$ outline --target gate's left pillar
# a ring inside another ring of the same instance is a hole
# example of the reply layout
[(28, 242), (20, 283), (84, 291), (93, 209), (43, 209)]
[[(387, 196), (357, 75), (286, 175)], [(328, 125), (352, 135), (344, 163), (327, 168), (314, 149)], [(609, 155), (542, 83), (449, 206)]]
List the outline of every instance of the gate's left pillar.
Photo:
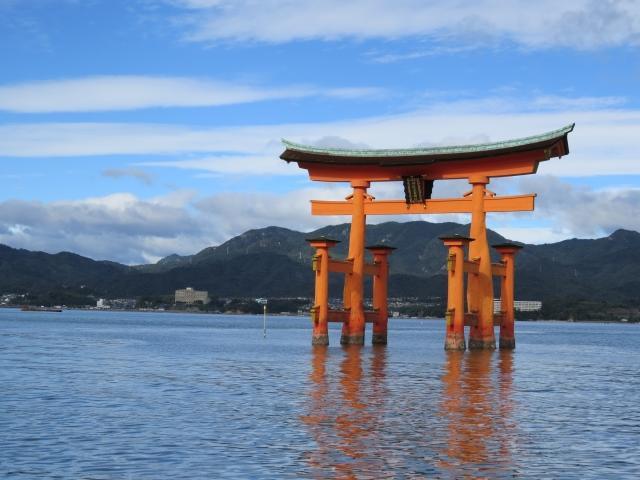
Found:
[(440, 238), (448, 249), (447, 265), (448, 277), (448, 286), (446, 319), (445, 350), (455, 350), (464, 351), (466, 347), (464, 334), (465, 308), (465, 297), (464, 284), (465, 274), (464, 270), (465, 258), (465, 249), (473, 239), (457, 235), (445, 236)]
[(322, 237), (307, 240), (316, 251), (313, 260), (313, 269), (315, 272), (315, 292), (314, 305), (311, 309), (311, 317), (313, 326), (312, 345), (329, 345), (328, 328), (329, 300), (329, 264), (330, 262), (329, 249), (339, 243), (339, 241)]
[(366, 248), (373, 254), (373, 262), (377, 269), (373, 276), (373, 306), (377, 313), (376, 318), (373, 324), (372, 340), (372, 344), (387, 345), (388, 307), (388, 298), (389, 256), (395, 248), (385, 245), (377, 245)]

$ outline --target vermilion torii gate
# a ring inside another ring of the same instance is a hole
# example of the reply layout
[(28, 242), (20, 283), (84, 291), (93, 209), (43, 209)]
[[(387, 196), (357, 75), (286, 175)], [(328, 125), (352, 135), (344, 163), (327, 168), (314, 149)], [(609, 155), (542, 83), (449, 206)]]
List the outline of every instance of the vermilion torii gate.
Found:
[[(316, 277), (315, 305), (312, 310), (313, 326), (313, 344), (328, 344), (328, 321), (343, 322), (341, 344), (363, 344), (366, 321), (373, 323), (373, 343), (386, 343), (388, 256), (392, 249), (387, 246), (370, 247), (374, 255), (373, 265), (365, 263), (365, 228), (367, 215), (471, 213), (470, 237), (442, 237), (449, 250), (448, 264), (449, 280), (445, 349), (465, 350), (464, 324), (471, 326), (468, 345), (470, 349), (495, 349), (494, 320), (500, 323), (500, 348), (515, 347), (513, 303), (513, 260), (519, 246), (511, 244), (495, 246), (502, 256), (501, 263), (492, 265), (486, 231), (486, 213), (491, 212), (533, 211), (535, 195), (498, 196), (486, 188), (492, 178), (536, 173), (539, 162), (569, 154), (567, 137), (575, 125), (570, 125), (558, 130), (535, 136), (495, 143), (445, 147), (390, 150), (355, 150), (322, 148), (298, 144), (283, 140), (286, 148), (280, 158), (307, 170), (311, 180), (330, 182), (349, 182), (354, 192), (343, 201), (311, 201), (312, 215), (352, 215), (348, 259), (341, 261), (330, 259), (329, 249), (338, 242), (321, 237), (309, 240), (317, 252), (314, 258)], [(430, 199), (434, 180), (467, 179), (473, 188), (461, 198)], [(366, 192), (371, 182), (402, 181), (405, 189), (405, 200), (376, 200)], [(328, 272), (345, 273), (344, 306), (343, 310), (330, 310), (328, 304)], [(365, 274), (374, 277), (373, 311), (365, 312), (363, 284)], [(501, 312), (495, 319), (493, 308), (493, 276), (501, 277)], [(467, 276), (466, 308), (464, 290), (464, 276)], [(468, 259), (464, 258), (464, 248), (468, 248)]]

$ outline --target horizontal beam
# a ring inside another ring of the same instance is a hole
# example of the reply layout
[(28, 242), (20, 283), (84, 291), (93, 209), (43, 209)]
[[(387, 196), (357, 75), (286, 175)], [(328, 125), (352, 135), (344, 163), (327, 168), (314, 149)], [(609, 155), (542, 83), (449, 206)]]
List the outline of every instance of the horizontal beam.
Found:
[[(352, 273), (353, 269), (353, 261), (349, 259), (345, 260), (341, 260), (329, 259), (329, 271), (339, 273), (348, 274)], [(379, 275), (380, 271), (380, 264), (373, 264), (365, 263), (364, 268), (364, 274), (373, 276), (375, 275)]]
[(464, 266), (463, 271), (467, 273), (478, 274), (479, 272), (479, 267), (480, 265), (478, 261), (466, 260), (464, 260)]
[(495, 276), (505, 277), (506, 275), (506, 267), (504, 264), (500, 263), (493, 263), (492, 266), (492, 275)]
[(335, 272), (347, 274), (352, 273), (353, 267), (353, 260), (339, 260), (329, 259), (329, 272)]
[(370, 264), (366, 263), (364, 267), (364, 274), (373, 276), (381, 274), (380, 273), (380, 264)]
[[(451, 199), (433, 199), (427, 200), (423, 203), (413, 204), (408, 204), (403, 200), (376, 200), (365, 202), (365, 215), (386, 215), (468, 213), (472, 212), (472, 201), (471, 197)], [(484, 198), (485, 212), (503, 212), (530, 211), (534, 210), (535, 194), (513, 196), (489, 197)], [(312, 215), (351, 215), (353, 211), (353, 201), (327, 201), (311, 200)]]

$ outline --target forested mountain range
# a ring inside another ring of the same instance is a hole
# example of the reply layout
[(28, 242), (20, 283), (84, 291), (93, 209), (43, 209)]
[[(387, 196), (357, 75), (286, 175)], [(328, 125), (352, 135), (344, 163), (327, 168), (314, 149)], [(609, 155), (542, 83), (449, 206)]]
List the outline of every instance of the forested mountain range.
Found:
[[(131, 266), (105, 261), (98, 261), (67, 252), (52, 254), (31, 251), (0, 245), (0, 293), (28, 293), (33, 296), (47, 296), (62, 303), (73, 304), (73, 299), (91, 301), (95, 297), (114, 298), (171, 295), (175, 289), (188, 286), (209, 291), (211, 296), (232, 297), (311, 297), (313, 293), (313, 275), (310, 269), (311, 249), (304, 239), (322, 235), (342, 241), (332, 252), (335, 257), (345, 257), (348, 245), (349, 224), (324, 227), (313, 232), (304, 233), (278, 227), (270, 227), (248, 231), (218, 246), (208, 248), (189, 256), (171, 255), (154, 264)], [(580, 303), (584, 305), (635, 306), (640, 305), (640, 232), (619, 230), (607, 237), (592, 240), (574, 239), (543, 245), (526, 245), (516, 259), (516, 299), (541, 300), (549, 305)], [(416, 222), (391, 222), (367, 226), (367, 244), (385, 243), (397, 248), (391, 256), (390, 296), (425, 297), (444, 296), (446, 285), (445, 265), (446, 251), (438, 237), (447, 234), (468, 232), (468, 224)], [(340, 278), (331, 278), (332, 294), (340, 295), (341, 283)], [(507, 239), (489, 230), (489, 243), (499, 243)]]

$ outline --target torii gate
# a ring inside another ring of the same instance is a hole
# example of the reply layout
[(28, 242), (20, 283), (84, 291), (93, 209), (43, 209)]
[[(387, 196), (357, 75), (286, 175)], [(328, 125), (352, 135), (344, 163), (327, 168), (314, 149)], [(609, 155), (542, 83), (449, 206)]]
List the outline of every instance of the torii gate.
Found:
[[(279, 158), (307, 170), (311, 180), (330, 182), (349, 182), (354, 192), (343, 201), (311, 201), (312, 215), (352, 215), (348, 257), (345, 261), (331, 260), (328, 250), (338, 242), (324, 238), (309, 239), (317, 251), (314, 261), (316, 276), (315, 304), (312, 309), (313, 329), (312, 344), (328, 344), (328, 321), (343, 322), (341, 344), (364, 344), (365, 322), (373, 323), (373, 343), (387, 343), (387, 297), (388, 256), (392, 249), (385, 245), (372, 247), (374, 264), (365, 264), (365, 229), (367, 215), (471, 213), (470, 237), (443, 237), (444, 244), (449, 247), (449, 282), (445, 349), (465, 350), (464, 325), (471, 325), (468, 347), (472, 349), (495, 349), (494, 319), (501, 325), (500, 348), (515, 348), (513, 304), (513, 258), (519, 247), (512, 244), (496, 246), (502, 257), (501, 263), (492, 265), (486, 231), (486, 212), (533, 211), (535, 195), (498, 196), (486, 188), (492, 178), (536, 173), (539, 162), (569, 154), (568, 135), (574, 128), (573, 124), (557, 130), (535, 136), (495, 143), (431, 148), (360, 150), (323, 148), (298, 144), (283, 140), (286, 149)], [(434, 180), (467, 179), (473, 188), (461, 198), (430, 199)], [(405, 200), (376, 200), (366, 192), (372, 183), (382, 181), (403, 181), (405, 190)], [(344, 306), (343, 310), (330, 310), (328, 304), (328, 275), (331, 271), (345, 273)], [(374, 279), (373, 312), (364, 312), (363, 275), (372, 275)], [(493, 318), (493, 275), (502, 277), (501, 293), (502, 305), (500, 316)], [(466, 309), (464, 303), (464, 273), (468, 276)], [(464, 249), (468, 245), (468, 260), (464, 260)]]

